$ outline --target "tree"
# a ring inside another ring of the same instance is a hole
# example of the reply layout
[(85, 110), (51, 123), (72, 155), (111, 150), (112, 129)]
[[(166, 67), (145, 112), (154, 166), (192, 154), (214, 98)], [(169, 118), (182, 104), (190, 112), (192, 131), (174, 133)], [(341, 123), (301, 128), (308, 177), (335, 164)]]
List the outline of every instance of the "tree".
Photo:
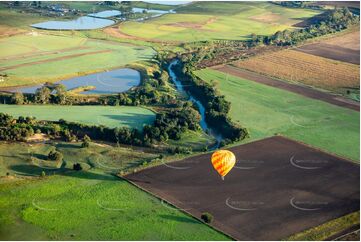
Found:
[(65, 104), (66, 102), (67, 97), (66, 88), (64, 85), (60, 84), (56, 86), (55, 89), (56, 94), (55, 98), (55, 102), (58, 104)]
[(213, 220), (213, 215), (209, 214), (211, 213), (206, 212), (204, 213), (202, 213), (201, 218), (205, 223), (211, 223)]
[(18, 92), (17, 92), (13, 94), (11, 100), (12, 98), (12, 103), (14, 103), (18, 105), (20, 105), (24, 103), (24, 95), (22, 93)]
[(78, 171), (82, 170), (82, 167), (80, 163), (74, 163), (73, 166), (73, 170)]
[(45, 86), (42, 87), (37, 89), (35, 93), (35, 101), (39, 103), (45, 104), (49, 102), (51, 92), (49, 88)]
[(88, 135), (85, 135), (83, 139), (83, 141), (81, 145), (82, 148), (86, 148), (89, 147), (91, 139), (90, 138)]

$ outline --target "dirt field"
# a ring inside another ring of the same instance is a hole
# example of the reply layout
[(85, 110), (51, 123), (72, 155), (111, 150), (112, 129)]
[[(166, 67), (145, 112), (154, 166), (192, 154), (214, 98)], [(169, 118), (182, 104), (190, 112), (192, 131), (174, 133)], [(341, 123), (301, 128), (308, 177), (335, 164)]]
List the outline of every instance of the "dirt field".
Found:
[(359, 111), (360, 107), (359, 108), (359, 103), (334, 95), (314, 89), (310, 88), (304, 86), (296, 85), (275, 79), (253, 72), (245, 70), (231, 66), (227, 65), (225, 66), (219, 66), (213, 67), (213, 69), (227, 73), (238, 77), (243, 78), (267, 85), (283, 89), (289, 91), (311, 98), (316, 99), (333, 104), (339, 106)]
[(360, 63), (360, 58), (359, 51), (351, 49), (340, 47), (335, 45), (331, 45), (323, 43), (313, 43), (315, 44), (310, 44), (302, 46), (303, 47), (296, 48), (296, 50), (301, 52), (311, 54), (313, 55), (331, 59), (350, 63), (359, 65)]
[(278, 240), (351, 212), (359, 210), (359, 166), (347, 161), (282, 137), (273, 137), (259, 141), (231, 148), (237, 158), (236, 165), (223, 181), (213, 168), (210, 161), (211, 154), (202, 155), (144, 170), (126, 177), (130, 181), (150, 192), (199, 218), (202, 212), (209, 212), (215, 216), (212, 225), (239, 240)]
[(296, 48), (295, 50), (314, 55), (331, 59), (350, 63), (355, 64), (360, 64), (360, 30), (348, 33), (336, 36), (336, 37), (325, 39), (315, 43), (309, 44)]
[[(330, 91), (341, 94), (346, 94), (346, 90), (349, 89), (359, 88), (360, 76), (360, 70), (358, 65), (332, 60), (294, 50), (284, 50), (248, 58), (243, 61), (236, 62), (234, 65), (238, 67), (280, 79), (292, 82), (296, 82)], [(348, 57), (343, 54), (342, 56)]]

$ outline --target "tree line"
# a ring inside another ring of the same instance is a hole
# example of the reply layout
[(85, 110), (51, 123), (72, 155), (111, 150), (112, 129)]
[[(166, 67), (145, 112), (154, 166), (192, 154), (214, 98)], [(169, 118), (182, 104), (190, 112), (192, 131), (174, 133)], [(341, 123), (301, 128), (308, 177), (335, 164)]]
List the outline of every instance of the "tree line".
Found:
[[(4, 113), (0, 113), (0, 140), (13, 141), (25, 141), (30, 137), (36, 133), (43, 133), (53, 138), (61, 139), (68, 142), (83, 140), (84, 147), (88, 147), (89, 139), (86, 137), (96, 140), (106, 141), (118, 144), (153, 147), (156, 143), (168, 141), (168, 139), (179, 140), (182, 133), (188, 130), (195, 130), (199, 129), (199, 122), (200, 118), (198, 112), (192, 108), (188, 103), (183, 106), (178, 108), (163, 111), (157, 114), (153, 125), (146, 125), (142, 131), (125, 127), (110, 128), (102, 125), (90, 125), (73, 122), (69, 122), (62, 119), (58, 121), (45, 121), (37, 120), (32, 117), (21, 117), (15, 118), (10, 115)], [(189, 149), (185, 150), (179, 149), (170, 149), (174, 153), (185, 152), (189, 152)]]
[(262, 49), (268, 49), (273, 48), (275, 49), (298, 44), (305, 40), (340, 31), (349, 28), (350, 26), (358, 24), (360, 19), (358, 15), (354, 14), (346, 7), (325, 11), (325, 12), (310, 19), (304, 21), (307, 27), (298, 29), (279, 31), (270, 36), (259, 35), (251, 33), (248, 40), (214, 40), (189, 43), (185, 43), (181, 46), (188, 51), (179, 55), (183, 58), (187, 58), (187, 61), (192, 62), (193, 68), (203, 68), (249, 57), (262, 51)]

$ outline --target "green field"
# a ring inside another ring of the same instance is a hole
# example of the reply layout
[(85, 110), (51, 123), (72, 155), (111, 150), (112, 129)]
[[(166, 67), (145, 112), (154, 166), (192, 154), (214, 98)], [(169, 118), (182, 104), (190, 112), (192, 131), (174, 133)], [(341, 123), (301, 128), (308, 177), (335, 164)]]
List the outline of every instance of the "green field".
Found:
[(360, 129), (359, 125), (360, 121), (359, 112), (336, 106), (320, 101), (304, 97), (293, 93), (229, 75), (224, 73), (208, 69), (196, 71), (196, 75), (207, 81), (214, 81), (215, 85), (231, 104), (231, 108), (230, 115), (232, 120), (249, 129), (251, 137), (248, 141), (260, 139), (274, 135), (279, 133), (296, 140), (300, 141), (329, 152), (351, 159), (355, 161), (359, 161), (360, 147), (359, 135)]
[(26, 34), (0, 39), (0, 72), (7, 75), (4, 81), (0, 83), (0, 87), (9, 86), (15, 86), (57, 81), (63, 79), (107, 70), (123, 66), (138, 61), (151, 59), (155, 52), (151, 48), (115, 42), (110, 42), (99, 40), (95, 40), (67, 35), (52, 35), (38, 32), (31, 34)]
[(40, 120), (58, 121), (59, 119), (63, 119), (67, 121), (77, 122), (92, 125), (103, 125), (111, 128), (120, 127), (124, 127), (135, 128), (141, 130), (145, 124), (152, 124), (155, 118), (155, 114), (148, 109), (140, 107), (122, 106), (117, 107), (115, 106), (71, 106), (49, 105), (2, 105), (0, 107), (0, 112), (7, 113), (15, 117), (22, 116), (26, 117), (31, 116), (35, 117)]
[(169, 41), (182, 41), (180, 42), (207, 40), (228, 39), (232, 39), (241, 40), (248, 39), (251, 33), (262, 35), (269, 35), (274, 33), (279, 30), (284, 30), (301, 21), (302, 19), (311, 17), (321, 12), (307, 9), (284, 8), (271, 3), (261, 2), (249, 2), (245, 3), (239, 2), (230, 3), (218, 2), (196, 2), (176, 9), (177, 14), (169, 14), (143, 22), (123, 22), (119, 27), (122, 32), (126, 34), (142, 38)]
[[(228, 240), (228, 238), (205, 225), (120, 179), (108, 174), (109, 170), (100, 168), (107, 167), (115, 167), (120, 168), (142, 162), (156, 155), (122, 148), (103, 148), (93, 145), (87, 149), (81, 149), (80, 144), (58, 143), (55, 147), (64, 154), (64, 161), (68, 163), (82, 161), (94, 167), (87, 171), (75, 172), (64, 168), (60, 171), (44, 169), (48, 175), (44, 178), (39, 178), (42, 168), (32, 165), (30, 151), (37, 157), (46, 156), (50, 146), (41, 144), (36, 145), (0, 143), (0, 164), (9, 164), (5, 167), (0, 167), (2, 176), (6, 168), (10, 171), (10, 176), (0, 178), (0, 240), (7, 240), (167, 240)], [(33, 178), (19, 179), (21, 175), (29, 175)]]

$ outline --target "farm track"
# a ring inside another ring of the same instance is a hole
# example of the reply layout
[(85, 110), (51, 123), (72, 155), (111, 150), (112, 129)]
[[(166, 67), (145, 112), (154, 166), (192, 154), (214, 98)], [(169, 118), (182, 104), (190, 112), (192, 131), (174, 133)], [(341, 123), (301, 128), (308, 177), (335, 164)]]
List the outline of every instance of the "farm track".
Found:
[(359, 65), (360, 63), (360, 50), (356, 50), (328, 44), (324, 43), (314, 43), (295, 48), (296, 52), (297, 51), (322, 57), (340, 61)]
[(57, 54), (65, 53), (70, 51), (79, 50), (89, 49), (91, 47), (81, 46), (79, 47), (75, 47), (64, 49), (59, 50), (55, 51), (43, 51), (41, 52), (33, 51), (27, 54), (17, 55), (5, 58), (1, 58), (0, 61), (8, 61), (19, 60), (24, 58), (35, 57), (46, 55)]
[(97, 54), (104, 53), (112, 52), (112, 50), (99, 50), (101, 51), (96, 51), (83, 53), (70, 55), (66, 56), (58, 57), (44, 60), (26, 63), (10, 66), (0, 68), (0, 71), (2, 71), (19, 68), (19, 67), (35, 65), (45, 63), (63, 60), (84, 56)]
[(359, 112), (360, 108), (359, 103), (343, 98), (343, 97), (324, 92), (304, 86), (297, 85), (289, 83), (268, 77), (264, 75), (253, 72), (228, 65), (222, 65), (220, 66), (216, 66), (211, 69), (220, 71), (225, 73), (256, 82), (285, 90), (307, 97), (322, 101), (338, 106), (351, 109)]
[(215, 217), (211, 225), (238, 240), (279, 240), (352, 212), (359, 210), (359, 166), (347, 160), (329, 154), (281, 136), (277, 136), (230, 148), (237, 158), (236, 165), (223, 182), (210, 163), (211, 154), (204, 154), (144, 170), (124, 177), (134, 184), (198, 218), (205, 212), (210, 212)]

